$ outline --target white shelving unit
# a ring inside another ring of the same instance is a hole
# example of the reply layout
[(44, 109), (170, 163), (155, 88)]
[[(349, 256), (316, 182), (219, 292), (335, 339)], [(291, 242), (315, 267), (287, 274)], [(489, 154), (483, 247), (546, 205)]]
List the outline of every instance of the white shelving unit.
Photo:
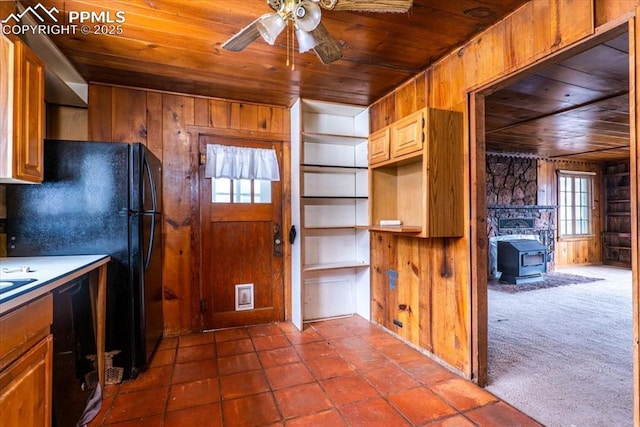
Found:
[(293, 246), (293, 322), (301, 329), (303, 322), (358, 313), (366, 319), (370, 318), (368, 203), (368, 109), (364, 107), (305, 100), (300, 100), (292, 107), (292, 157), (292, 219), (299, 234)]

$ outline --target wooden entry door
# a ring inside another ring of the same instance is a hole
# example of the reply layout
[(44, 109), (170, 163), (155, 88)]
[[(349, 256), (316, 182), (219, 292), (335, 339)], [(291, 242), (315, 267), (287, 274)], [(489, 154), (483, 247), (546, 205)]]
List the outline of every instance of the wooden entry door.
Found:
[[(202, 326), (204, 330), (271, 322), (284, 319), (283, 287), (282, 194), (282, 181), (233, 180), (205, 178), (203, 164), (199, 170), (200, 192), (200, 214), (201, 248), (200, 283)], [(260, 142), (202, 135), (199, 139), (200, 153), (206, 153), (206, 144), (214, 144), (275, 149), (280, 167), (282, 163), (281, 144), (276, 142)]]

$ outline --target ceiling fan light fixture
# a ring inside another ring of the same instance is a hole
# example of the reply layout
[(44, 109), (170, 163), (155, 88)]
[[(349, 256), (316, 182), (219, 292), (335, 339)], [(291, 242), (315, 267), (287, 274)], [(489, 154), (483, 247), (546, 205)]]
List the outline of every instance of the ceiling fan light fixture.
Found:
[(286, 22), (284, 20), (280, 15), (276, 13), (263, 15), (259, 20), (257, 27), (258, 30), (263, 39), (270, 45), (274, 45), (277, 38), (282, 32), (286, 26)]
[(412, 6), (414, 0), (265, 0), (274, 13), (263, 15), (259, 17), (222, 44), (223, 49), (236, 52), (242, 50), (260, 36), (270, 45), (274, 45), (278, 36), (286, 29), (286, 39), (287, 66), (294, 68), (293, 62), (295, 50), (294, 46), (297, 38), (299, 51), (303, 53), (313, 49), (324, 64), (329, 64), (342, 58), (342, 47), (329, 33), (321, 21), (322, 9), (341, 11), (374, 12), (407, 12)]
[(296, 26), (300, 29), (307, 32), (313, 31), (319, 24), (321, 19), (321, 8), (317, 3), (309, 0), (304, 0), (295, 6), (295, 9), (293, 15)]
[(303, 30), (300, 28), (296, 28), (295, 32), (298, 45), (299, 49), (299, 53), (304, 53), (312, 49), (317, 46), (319, 42), (315, 39), (311, 33)]

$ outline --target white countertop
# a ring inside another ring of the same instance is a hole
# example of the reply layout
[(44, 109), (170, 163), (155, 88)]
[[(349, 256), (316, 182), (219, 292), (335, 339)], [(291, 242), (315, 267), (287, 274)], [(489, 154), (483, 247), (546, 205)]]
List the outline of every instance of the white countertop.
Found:
[[(0, 315), (51, 291), (60, 286), (97, 268), (110, 260), (110, 255), (78, 255), (76, 256), (52, 256), (30, 257), (10, 257), (0, 258), (0, 281), (26, 279), (32, 278), (37, 280), (0, 294)], [(29, 272), (18, 271), (12, 272), (4, 272), (3, 269), (14, 270), (22, 267), (29, 267)]]

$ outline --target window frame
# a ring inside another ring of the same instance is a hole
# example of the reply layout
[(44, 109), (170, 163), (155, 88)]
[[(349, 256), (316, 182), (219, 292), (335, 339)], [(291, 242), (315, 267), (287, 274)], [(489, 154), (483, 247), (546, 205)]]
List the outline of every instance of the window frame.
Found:
[[(557, 224), (558, 240), (576, 240), (594, 237), (595, 184), (596, 172), (590, 171), (558, 170), (556, 183), (557, 187), (556, 195), (558, 208), (557, 215), (558, 226)], [(561, 182), (562, 178), (570, 179), (571, 185), (570, 198), (571, 202), (570, 206), (572, 213), (572, 217), (569, 221), (571, 230), (567, 233), (563, 233), (563, 213), (565, 207)], [(586, 205), (580, 205), (575, 203), (576, 197), (576, 183), (580, 179), (585, 179), (587, 187), (586, 190)], [(578, 222), (586, 220), (587, 231), (583, 233), (575, 233), (578, 226)], [(579, 211), (586, 207), (587, 218), (585, 218)]]
[[(241, 179), (219, 178), (211, 178), (211, 186), (210, 203), (217, 205), (268, 205), (272, 204), (272, 182), (270, 181), (254, 179)], [(229, 196), (229, 201), (220, 201), (216, 200), (216, 180), (222, 180), (222, 179), (226, 180), (229, 187), (229, 193), (221, 193)], [(256, 191), (259, 186), (264, 185), (267, 187), (267, 181), (268, 183), (269, 191), (263, 195), (268, 197), (267, 202), (257, 196), (263, 193)], [(250, 185), (250, 193), (244, 193), (240, 190), (242, 183)], [(249, 200), (242, 201), (242, 196), (248, 196)]]

